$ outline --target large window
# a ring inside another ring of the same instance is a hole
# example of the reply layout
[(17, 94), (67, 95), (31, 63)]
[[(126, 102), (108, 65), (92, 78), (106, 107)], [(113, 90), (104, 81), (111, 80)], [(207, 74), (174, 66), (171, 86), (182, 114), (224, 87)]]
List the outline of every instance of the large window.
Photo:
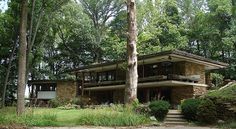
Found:
[(98, 77), (98, 81), (111, 81), (115, 80), (115, 71), (113, 70), (111, 71), (99, 72), (98, 75), (97, 79)]
[(164, 62), (161, 62), (161, 71), (162, 75), (166, 75), (174, 73), (173, 72), (173, 63), (168, 61)]
[[(144, 74), (144, 78), (145, 77), (154, 76), (158, 75), (158, 64), (146, 64), (148, 65), (144, 65), (144, 73), (142, 72), (141, 74)], [(143, 66), (140, 66), (141, 69), (143, 69)], [(140, 76), (140, 74), (139, 75), (141, 78), (143, 75)], [(141, 71), (140, 69), (139, 71)]]

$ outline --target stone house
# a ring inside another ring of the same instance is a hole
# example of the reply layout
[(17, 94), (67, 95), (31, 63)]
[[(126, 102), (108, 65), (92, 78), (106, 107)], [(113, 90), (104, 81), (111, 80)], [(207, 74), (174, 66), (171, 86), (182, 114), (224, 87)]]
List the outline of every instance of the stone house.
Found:
[[(138, 57), (138, 90), (137, 97), (142, 104), (153, 100), (162, 99), (170, 102), (173, 107), (180, 104), (181, 100), (199, 96), (206, 93), (209, 81), (209, 71), (215, 69), (221, 69), (227, 67), (227, 64), (185, 52), (177, 50), (167, 51)], [(99, 103), (123, 103), (124, 99), (124, 95), (126, 70), (126, 60), (121, 60), (112, 62), (88, 65), (89, 66), (84, 66), (71, 70), (70, 73), (76, 75), (76, 80), (44, 80), (30, 81), (29, 83), (31, 87), (31, 98), (35, 98), (39, 99), (48, 100), (56, 97), (66, 99), (70, 99), (79, 96), (85, 96), (93, 98)]]

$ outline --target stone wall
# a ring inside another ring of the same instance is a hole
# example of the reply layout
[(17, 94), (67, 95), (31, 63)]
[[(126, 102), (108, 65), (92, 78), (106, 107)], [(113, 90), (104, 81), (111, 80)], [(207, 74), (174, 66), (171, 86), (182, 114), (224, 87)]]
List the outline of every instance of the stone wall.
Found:
[(193, 86), (193, 92), (194, 92), (193, 96), (196, 97), (200, 96), (206, 93), (207, 92), (207, 88), (206, 87), (198, 86)]
[(57, 82), (57, 86), (56, 91), (57, 97), (63, 99), (71, 99), (75, 97), (76, 97), (77, 93), (77, 86), (75, 81), (60, 81), (62, 82)]
[(172, 87), (171, 96), (171, 103), (175, 105), (177, 105), (181, 103), (181, 100), (195, 97), (198, 97), (206, 93), (207, 92), (207, 88), (202, 86), (179, 86), (181, 87), (177, 86), (179, 87)]
[(205, 69), (204, 65), (197, 64), (189, 62), (185, 62), (185, 74), (186, 76), (191, 75), (200, 75), (200, 79), (198, 83), (205, 84)]
[(192, 98), (193, 96), (193, 87), (191, 86), (179, 86), (177, 87), (172, 87), (171, 96), (171, 104), (176, 105), (180, 104), (181, 102), (181, 100), (189, 98)]

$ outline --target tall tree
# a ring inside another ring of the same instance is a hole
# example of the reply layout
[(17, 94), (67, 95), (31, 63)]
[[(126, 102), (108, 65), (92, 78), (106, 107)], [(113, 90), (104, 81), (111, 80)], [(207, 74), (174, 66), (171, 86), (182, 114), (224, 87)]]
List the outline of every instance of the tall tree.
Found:
[(20, 30), (19, 41), (19, 54), (18, 78), (17, 96), (17, 114), (20, 115), (24, 113), (25, 108), (24, 97), (25, 93), (26, 69), (26, 59), (27, 41), (26, 37), (27, 23), (28, 5), (28, 1), (26, 0), (22, 0), (21, 5), (21, 12), (20, 23), (20, 27), (19, 32)]
[(136, 48), (137, 36), (137, 32), (136, 13), (136, 9), (135, 0), (127, 0), (128, 19), (128, 30), (127, 49), (128, 63), (127, 67), (126, 78), (125, 97), (125, 103), (128, 104), (132, 103), (137, 97), (137, 84), (138, 80), (137, 63), (137, 52)]
[(92, 20), (94, 28), (94, 33), (95, 39), (93, 47), (94, 49), (94, 62), (101, 62), (102, 58), (102, 51), (101, 46), (100, 46), (105, 34), (106, 34), (107, 26), (108, 22), (114, 17), (116, 17), (118, 13), (122, 10), (123, 6), (123, 1), (121, 0), (80, 0), (80, 2), (82, 5), (84, 9), (84, 11), (89, 17)]

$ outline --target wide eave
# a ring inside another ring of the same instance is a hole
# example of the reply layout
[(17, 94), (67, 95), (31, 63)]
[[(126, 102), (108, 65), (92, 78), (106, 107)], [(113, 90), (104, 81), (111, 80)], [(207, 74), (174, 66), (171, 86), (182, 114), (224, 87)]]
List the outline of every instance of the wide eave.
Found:
[[(138, 64), (148, 64), (160, 62), (169, 61), (174, 62), (185, 61), (194, 63), (198, 64), (203, 65), (205, 66), (205, 70), (220, 69), (224, 68), (228, 66), (228, 64), (226, 63), (221, 62), (205, 58), (204, 57), (178, 50), (174, 50), (170, 51), (166, 51), (153, 54), (152, 54), (141, 56), (138, 57)], [(93, 71), (102, 71), (111, 69), (115, 69), (117, 67), (122, 66), (125, 62), (125, 60), (117, 60), (119, 61), (108, 62), (104, 63), (94, 64), (86, 66), (79, 67), (79, 68), (67, 71), (68, 72), (76, 73), (80, 72)]]

